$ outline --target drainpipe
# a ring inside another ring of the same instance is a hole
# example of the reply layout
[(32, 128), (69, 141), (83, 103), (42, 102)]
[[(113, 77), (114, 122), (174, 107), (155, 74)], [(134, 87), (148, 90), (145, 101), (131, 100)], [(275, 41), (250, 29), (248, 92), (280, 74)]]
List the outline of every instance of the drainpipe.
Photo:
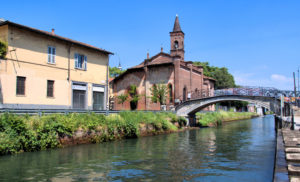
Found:
[(72, 44), (69, 44), (68, 51), (68, 75), (67, 79), (70, 83), (70, 56), (71, 48)]
[(108, 108), (109, 110), (109, 106), (108, 103), (109, 105), (108, 92), (109, 84), (108, 80), (109, 74), (109, 56), (111, 55), (108, 54), (107, 68), (106, 77), (106, 104), (105, 102), (106, 106), (106, 114), (107, 116), (109, 112)]
[[(71, 48), (72, 44), (69, 44), (68, 47), (68, 73), (67, 80), (69, 84), (70, 87), (70, 58)], [(68, 89), (69, 101), (71, 101), (69, 105), (69, 108), (73, 108), (72, 101), (73, 103), (72, 93), (73, 95), (72, 84), (71, 87), (71, 91), (69, 90)]]

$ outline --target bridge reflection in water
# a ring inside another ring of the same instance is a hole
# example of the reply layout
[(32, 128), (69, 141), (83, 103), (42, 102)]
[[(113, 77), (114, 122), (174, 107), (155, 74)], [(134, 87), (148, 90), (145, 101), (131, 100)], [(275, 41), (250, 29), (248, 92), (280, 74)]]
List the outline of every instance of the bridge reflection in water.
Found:
[(233, 181), (272, 181), (274, 163), (275, 143), (274, 116), (267, 116), (249, 120), (235, 121), (218, 128), (208, 128), (197, 130), (193, 130), (170, 134), (111, 142), (99, 144), (85, 145), (70, 147), (61, 149), (36, 152), (0, 157), (0, 172), (1, 180), (6, 181), (123, 181)]

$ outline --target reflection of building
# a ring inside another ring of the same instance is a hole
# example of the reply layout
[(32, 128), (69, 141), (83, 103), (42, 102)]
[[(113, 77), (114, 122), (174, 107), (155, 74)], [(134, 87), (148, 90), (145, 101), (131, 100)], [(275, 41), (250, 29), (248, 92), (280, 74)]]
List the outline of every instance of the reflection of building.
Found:
[(31, 108), (64, 109), (104, 109), (106, 101), (107, 90), (106, 88), (108, 61), (110, 52), (90, 45), (59, 36), (54, 33), (54, 29), (50, 32), (39, 30), (22, 25), (7, 21), (0, 21), (0, 40), (4, 41), (8, 43), (8, 52), (6, 58), (1, 60), (0, 66), (1, 84), (0, 91), (2, 98), (0, 101), (0, 107), (5, 108)]
[[(201, 97), (212, 96), (214, 92), (214, 80), (203, 75), (203, 70), (202, 66), (194, 66), (192, 61), (184, 61), (184, 55), (185, 51), (184, 46), (184, 37), (185, 35), (182, 31), (179, 22), (178, 17), (176, 17), (174, 27), (172, 32), (170, 32), (171, 46), (170, 53), (165, 53), (161, 48), (161, 52), (150, 58), (148, 54), (146, 59), (140, 64), (129, 69), (124, 73), (117, 77), (113, 81), (113, 91), (115, 99), (119, 95), (128, 93), (129, 87), (133, 84), (137, 86), (137, 91), (141, 96), (137, 105), (137, 109), (142, 110), (159, 110), (160, 106), (159, 103), (153, 103), (150, 98), (151, 94), (150, 88), (154, 87), (161, 83), (166, 84), (168, 88), (168, 98), (166, 102), (168, 109), (175, 105), (186, 100)], [(114, 109), (118, 110), (131, 108), (129, 100), (122, 104), (119, 104), (115, 101)]]

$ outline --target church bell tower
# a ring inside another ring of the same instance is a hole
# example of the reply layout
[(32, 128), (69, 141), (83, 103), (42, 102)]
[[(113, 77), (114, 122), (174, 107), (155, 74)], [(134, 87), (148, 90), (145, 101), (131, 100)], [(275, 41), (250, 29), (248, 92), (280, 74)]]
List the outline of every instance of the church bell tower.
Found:
[(181, 29), (179, 22), (178, 16), (176, 15), (175, 23), (174, 24), (173, 30), (171, 33), (170, 31), (171, 48), (171, 52), (170, 50), (171, 56), (180, 56), (183, 61), (184, 59), (184, 52), (185, 54), (184, 47), (184, 34)]

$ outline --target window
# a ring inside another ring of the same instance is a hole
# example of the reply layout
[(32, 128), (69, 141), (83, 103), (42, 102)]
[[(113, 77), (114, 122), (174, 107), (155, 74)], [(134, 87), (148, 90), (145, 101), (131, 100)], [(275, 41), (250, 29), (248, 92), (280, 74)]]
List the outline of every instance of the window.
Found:
[(17, 79), (16, 92), (17, 95), (25, 95), (25, 85), (26, 77), (17, 76)]
[(174, 48), (177, 49), (179, 48), (179, 44), (177, 40), (174, 42)]
[(173, 94), (172, 88), (172, 84), (170, 84), (168, 85), (169, 89), (169, 101), (172, 102), (173, 102), (173, 97), (172, 92)]
[(47, 97), (54, 97), (54, 81), (52, 80), (47, 80)]
[(56, 48), (51, 46), (48, 46), (48, 63), (55, 64), (55, 60)]
[(79, 54), (75, 54), (74, 58), (75, 60), (75, 68), (87, 70), (87, 57), (83, 55)]

